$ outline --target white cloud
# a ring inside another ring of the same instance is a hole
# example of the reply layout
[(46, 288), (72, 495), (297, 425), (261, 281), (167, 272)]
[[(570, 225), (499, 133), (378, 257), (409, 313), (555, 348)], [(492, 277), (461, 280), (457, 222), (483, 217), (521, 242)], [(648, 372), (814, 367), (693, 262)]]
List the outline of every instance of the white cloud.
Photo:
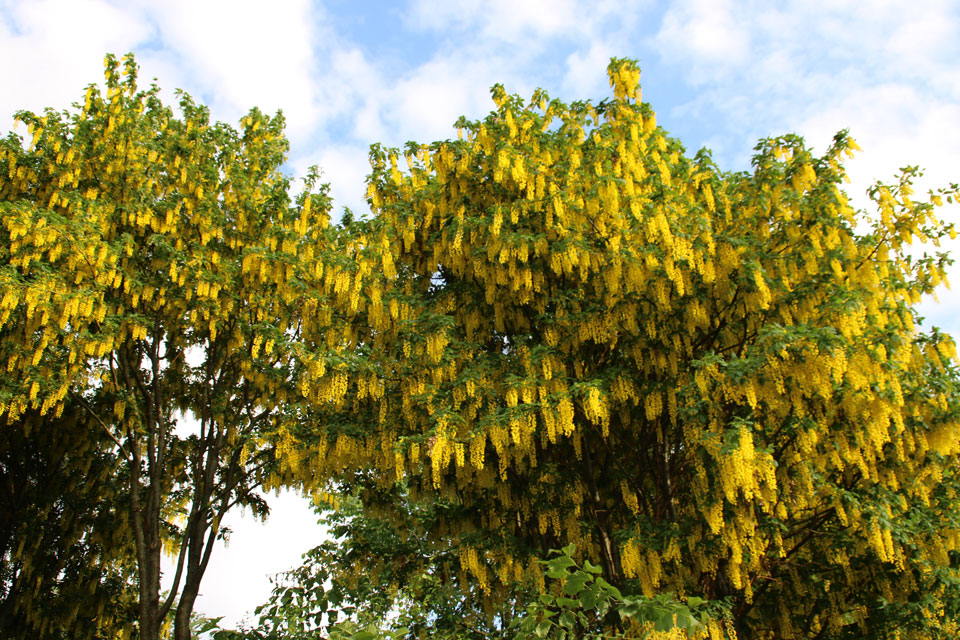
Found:
[(18, 89), (0, 96), (0, 114), (7, 116), (18, 108), (65, 107), (82, 97), (82, 87), (102, 79), (102, 63), (105, 53), (123, 54), (135, 50), (141, 67), (141, 85), (156, 76), (168, 100), (174, 88), (183, 88), (211, 108), (214, 118), (233, 123), (251, 107), (258, 106), (270, 113), (283, 108), (291, 135), (304, 135), (314, 127), (318, 110), (316, 92), (312, 80), (316, 35), (324, 17), (306, 0), (293, 0), (273, 5), (268, 10), (254, 0), (218, 0), (203, 2), (172, 0), (163, 3), (143, 1), (121, 5), (100, 0), (42, 0), (38, 2), (15, 2), (4, 5), (6, 24), (0, 22), (0, 56), (17, 64), (5, 64), (0, 72), (2, 85)]
[(582, 7), (568, 0), (530, 0), (526, 2), (515, 2), (508, 0), (498, 0), (483, 4), (486, 20), (482, 31), (487, 38), (515, 41), (521, 38), (548, 38), (577, 31), (581, 25), (579, 11)]
[(568, 0), (531, 0), (524, 2), (512, 2), (508, 0), (491, 0), (483, 2), (476, 0), (418, 0), (412, 3), (407, 23), (416, 28), (444, 31), (452, 29), (464, 29), (479, 30), (482, 38), (514, 41), (521, 37), (548, 37), (562, 34), (577, 28), (577, 4)]
[(666, 55), (693, 63), (690, 73), (691, 80), (696, 84), (707, 82), (710, 78), (725, 75), (733, 68), (743, 63), (748, 54), (750, 46), (750, 34), (741, 21), (741, 17), (735, 13), (735, 8), (729, 0), (691, 0), (673, 5), (665, 14), (660, 31), (655, 38), (655, 44)]
[(217, 118), (233, 123), (251, 107), (257, 106), (269, 113), (283, 108), (290, 135), (304, 135), (314, 127), (317, 109), (316, 89), (312, 79), (316, 36), (323, 23), (323, 14), (307, 0), (289, 0), (266, 7), (255, 0), (208, 0), (204, 2), (185, 0), (168, 0), (162, 3), (140, 2), (143, 12), (155, 26), (164, 48), (153, 55), (180, 69), (187, 89), (210, 106)]
[(353, 120), (348, 124), (351, 136), (363, 140), (379, 140), (385, 133), (385, 127), (379, 112), (379, 108), (386, 83), (379, 70), (367, 59), (362, 51), (355, 47), (345, 47), (332, 50), (327, 66), (327, 70), (317, 81), (321, 97), (321, 110), (327, 118), (344, 117)]
[(414, 0), (407, 13), (405, 21), (408, 27), (415, 29), (434, 30), (441, 31), (453, 28), (464, 28), (472, 21), (476, 20), (483, 7), (481, 0)]
[(606, 73), (606, 69), (611, 59), (617, 53), (612, 45), (602, 40), (593, 41), (588, 49), (575, 51), (566, 58), (566, 73), (562, 84), (574, 95), (581, 96), (595, 96), (609, 90), (609, 84)]
[[(950, 138), (955, 128), (942, 118), (960, 101), (960, 70), (955, 63), (958, 47), (950, 36), (960, 31), (955, 7), (945, 2), (924, 3), (922, 10), (911, 3), (882, 1), (865, 13), (860, 3), (796, 2), (774, 6), (753, 2), (728, 5), (692, 0), (675, 5), (665, 13), (661, 29), (651, 43), (663, 48), (662, 62), (677, 67), (689, 83), (702, 86), (697, 98), (683, 108), (715, 121), (710, 126), (727, 130), (729, 136), (744, 135), (743, 148), (750, 148), (753, 136), (794, 131), (823, 143), (839, 128), (850, 127), (855, 138), (868, 145), (891, 162), (911, 163), (957, 165), (958, 156), (937, 138)], [(893, 139), (902, 153), (890, 155)], [(722, 43), (732, 24), (735, 36)], [(936, 128), (942, 125), (947, 128), (938, 134)], [(718, 48), (729, 55), (718, 55)]]
[(344, 207), (348, 207), (357, 215), (368, 211), (365, 199), (365, 177), (370, 171), (368, 159), (368, 147), (358, 144), (342, 145), (321, 147), (317, 152), (303, 156), (295, 163), (294, 168), (297, 176), (304, 176), (309, 165), (317, 165), (321, 171), (320, 183), (330, 183), (330, 194), (333, 200), (332, 218), (338, 219)]
[(410, 139), (426, 142), (437, 139), (450, 138), (454, 131), (453, 123), (462, 115), (475, 116), (488, 111), (493, 106), (484, 80), (493, 84), (489, 67), (484, 63), (457, 58), (453, 59), (436, 59), (418, 68), (414, 73), (398, 82), (390, 92), (386, 117), (392, 125)]
[(924, 182), (931, 186), (958, 180), (957, 169), (960, 152), (960, 130), (954, 124), (960, 120), (960, 103), (935, 99), (911, 86), (899, 82), (861, 88), (855, 93), (836, 99), (797, 123), (797, 128), (822, 151), (837, 129), (848, 127), (863, 150), (849, 165), (851, 177), (857, 186), (865, 186), (877, 180), (890, 181), (902, 166), (919, 165), (927, 170)]
[(505, 43), (526, 48), (542, 48), (548, 44), (548, 40), (556, 38), (595, 39), (601, 35), (601, 27), (605, 27), (603, 36), (608, 37), (615, 31), (630, 23), (640, 9), (648, 7), (650, 3), (646, 1), (628, 3), (612, 0), (598, 0), (591, 2), (572, 0), (526, 0), (519, 2), (512, 0), (413, 0), (408, 13), (407, 23), (410, 28), (447, 33), (454, 31), (469, 31), (472, 36), (484, 41)]
[(6, 87), (0, 94), (0, 125), (5, 129), (12, 125), (11, 116), (19, 109), (38, 111), (50, 107), (60, 110), (77, 101), (82, 101), (84, 86), (102, 79), (104, 53), (109, 52), (125, 53), (150, 36), (151, 28), (142, 16), (122, 10), (103, 0), (41, 0), (36, 2), (7, 2), (2, 5), (5, 20), (0, 22), (0, 56), (5, 62), (0, 69), (0, 86)]

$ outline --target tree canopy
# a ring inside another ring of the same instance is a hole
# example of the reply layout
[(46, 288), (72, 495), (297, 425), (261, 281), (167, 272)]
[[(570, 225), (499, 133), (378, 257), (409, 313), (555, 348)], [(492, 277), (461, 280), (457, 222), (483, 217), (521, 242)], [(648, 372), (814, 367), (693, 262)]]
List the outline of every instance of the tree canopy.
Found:
[[(458, 122), (458, 139), (372, 151), (368, 198), (374, 217), (356, 225), (367, 241), (360, 259), (377, 278), (363, 302), (364, 344), (379, 371), (375, 394), (368, 383), (351, 386), (353, 443), (345, 442), (348, 426), (328, 425), (331, 470), (351, 479), (369, 512), (402, 520), (391, 486), (401, 480), (413, 497), (450, 504), (423, 534), (460, 554), (448, 567), (497, 602), (518, 582), (543, 586), (543, 555), (573, 542), (580, 557), (599, 562), (610, 584), (649, 597), (668, 592), (726, 602), (740, 637), (954, 637), (957, 612), (958, 395), (955, 344), (948, 335), (919, 327), (915, 304), (944, 281), (948, 256), (911, 248), (915, 239), (936, 247), (955, 231), (934, 212), (957, 186), (916, 199), (909, 166), (896, 182), (872, 187), (873, 214), (854, 210), (842, 189), (844, 157), (858, 148), (845, 131), (818, 157), (795, 135), (760, 140), (749, 172), (722, 172), (705, 150), (691, 156), (656, 123), (654, 111), (641, 101), (636, 64), (615, 59), (609, 67), (613, 98), (565, 104), (538, 90), (528, 102), (494, 87), (495, 110), (483, 120)], [(372, 555), (356, 571), (377, 571)]]

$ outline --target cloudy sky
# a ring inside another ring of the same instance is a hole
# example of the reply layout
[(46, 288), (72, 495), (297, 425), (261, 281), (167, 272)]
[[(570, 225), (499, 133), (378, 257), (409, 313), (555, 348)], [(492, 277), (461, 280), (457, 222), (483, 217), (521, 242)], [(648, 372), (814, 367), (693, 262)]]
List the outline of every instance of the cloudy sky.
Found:
[[(291, 144), (289, 172), (300, 177), (311, 164), (321, 165), (338, 207), (362, 210), (368, 146), (375, 141), (397, 147), (410, 139), (425, 142), (454, 136), (452, 124), (461, 114), (477, 119), (490, 110), (489, 87), (498, 82), (526, 97), (540, 86), (556, 98), (601, 100), (609, 93), (604, 69), (611, 56), (636, 58), (641, 64), (643, 95), (658, 113), (658, 122), (693, 151), (708, 146), (722, 169), (746, 169), (757, 138), (796, 132), (821, 151), (836, 131), (848, 127), (864, 151), (847, 166), (853, 180), (847, 191), (864, 207), (864, 190), (875, 179), (891, 180), (900, 166), (917, 164), (927, 169), (921, 189), (960, 181), (960, 4), (952, 0), (638, 1), (613, 0), (411, 0), (407, 2), (365, 2), (361, 0), (164, 0), (0, 0), (0, 133), (9, 129), (16, 109), (65, 108), (82, 97), (84, 86), (102, 79), (103, 54), (135, 52), (144, 84), (154, 77), (169, 97), (180, 87), (211, 108), (214, 118), (234, 123), (252, 106), (285, 112)], [(264, 526), (235, 516), (232, 544), (214, 554), (198, 608), (234, 621), (262, 600), (270, 589), (263, 575), (292, 567), (320, 534), (299, 497), (276, 497), (274, 514)], [(930, 322), (960, 334), (960, 294), (944, 292), (940, 305), (923, 305)]]

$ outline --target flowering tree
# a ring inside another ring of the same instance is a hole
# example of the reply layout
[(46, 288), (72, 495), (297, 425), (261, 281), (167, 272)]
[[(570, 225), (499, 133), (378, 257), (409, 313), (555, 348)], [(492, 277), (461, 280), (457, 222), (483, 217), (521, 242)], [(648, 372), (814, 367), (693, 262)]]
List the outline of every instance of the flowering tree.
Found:
[[(155, 640), (169, 611), (175, 610), (175, 638), (188, 639), (190, 614), (225, 513), (239, 503), (262, 515), (267, 509), (256, 489), (296, 461), (283, 435), (291, 424), (302, 422), (304, 402), (335, 397), (340, 386), (336, 353), (343, 348), (334, 305), (342, 303), (348, 315), (353, 283), (327, 254), (335, 242), (325, 193), (307, 190), (292, 203), (280, 168), (288, 148), (281, 115), (271, 118), (254, 109), (241, 122), (242, 130), (209, 121), (208, 111), (181, 94), (179, 116), (160, 102), (157, 86), (138, 92), (135, 62), (107, 57), (106, 95), (92, 85), (73, 113), (17, 114), (34, 138), (27, 146), (13, 133), (0, 144), (0, 355), (6, 371), (0, 382), (0, 420), (13, 425), (27, 414), (58, 417), (66, 403), (85, 416), (78, 422), (53, 421), (51, 428), (95, 428), (117, 448), (128, 511), (121, 517), (135, 549), (139, 596), (139, 638)], [(163, 546), (176, 555), (176, 570), (169, 596), (160, 599), (160, 559)]]
[(395, 504), (390, 487), (400, 479), (415, 499), (442, 500), (452, 505), (422, 535), (460, 553), (449, 567), (497, 602), (515, 583), (544, 584), (538, 556), (567, 544), (601, 565), (607, 581), (636, 595), (689, 594), (728, 604), (740, 637), (955, 637), (958, 611), (958, 396), (954, 341), (942, 332), (920, 330), (913, 305), (943, 281), (946, 255), (908, 252), (914, 238), (935, 246), (954, 229), (934, 216), (942, 197), (955, 197), (956, 187), (914, 200), (910, 168), (893, 184), (872, 187), (875, 215), (854, 211), (842, 190), (843, 158), (858, 147), (845, 132), (818, 158), (794, 135), (760, 141), (749, 173), (721, 173), (704, 150), (692, 157), (661, 129), (640, 97), (635, 63), (616, 60), (609, 67), (613, 99), (562, 104), (538, 90), (528, 103), (495, 87), (496, 110), (479, 122), (460, 121), (460, 139), (391, 150), (374, 147), (368, 197), (376, 216), (362, 227), (367, 246), (360, 259), (383, 276), (363, 315), (370, 358), (379, 368), (377, 386), (350, 387), (355, 424), (379, 424), (374, 435), (344, 423), (330, 431), (338, 468), (352, 477), (369, 512), (389, 515)]

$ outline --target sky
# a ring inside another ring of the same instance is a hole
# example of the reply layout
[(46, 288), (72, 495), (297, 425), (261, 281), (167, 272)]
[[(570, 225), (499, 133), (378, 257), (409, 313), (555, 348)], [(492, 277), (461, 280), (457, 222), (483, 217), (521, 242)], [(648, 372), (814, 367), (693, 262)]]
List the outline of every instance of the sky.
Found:
[[(102, 80), (104, 53), (135, 53), (144, 87), (154, 77), (171, 104), (177, 87), (210, 107), (213, 118), (234, 124), (252, 107), (285, 113), (291, 148), (286, 170), (297, 179), (314, 163), (321, 168), (337, 207), (363, 212), (368, 146), (377, 142), (390, 146), (452, 138), (458, 116), (479, 119), (493, 108), (488, 89), (497, 82), (526, 98), (539, 86), (558, 99), (602, 99), (610, 95), (605, 68), (611, 57), (634, 58), (641, 64), (643, 97), (657, 111), (657, 121), (692, 153), (707, 146), (722, 170), (746, 170), (758, 138), (797, 132), (821, 153), (836, 132), (847, 127), (864, 151), (846, 165), (852, 180), (846, 190), (857, 207), (869, 207), (864, 191), (876, 180), (893, 181), (899, 167), (916, 164), (927, 170), (916, 192), (960, 181), (960, 4), (954, 0), (674, 0), (411, 0), (407, 1), (317, 0), (0, 0), (0, 135), (10, 129), (15, 110), (63, 109), (82, 98), (85, 85)], [(271, 587), (264, 576), (297, 566), (301, 554), (323, 538), (315, 517), (300, 496), (285, 494), (270, 499), (274, 512), (265, 524), (233, 513), (226, 522), (233, 530), (229, 547), (215, 550), (196, 607), (231, 624), (266, 598)], [(928, 322), (960, 336), (960, 294), (948, 291), (921, 306)], [(942, 214), (956, 221), (960, 210), (954, 206)]]

